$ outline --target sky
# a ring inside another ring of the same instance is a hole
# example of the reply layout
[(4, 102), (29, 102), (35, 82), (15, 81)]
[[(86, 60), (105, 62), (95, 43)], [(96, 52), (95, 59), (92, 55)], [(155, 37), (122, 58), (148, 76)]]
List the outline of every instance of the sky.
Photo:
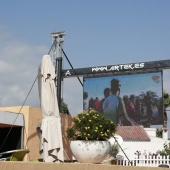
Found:
[[(74, 68), (82, 68), (107, 65), (111, 65), (162, 60), (170, 60), (170, 9), (170, 0), (83, 0), (59, 0), (5, 0), (7, 1), (0, 0), (1, 3), (0, 8), (0, 75), (1, 79), (0, 84), (0, 107), (21, 106), (22, 104), (36, 107), (40, 107), (39, 101), (38, 86), (36, 79), (40, 62), (43, 55), (48, 53), (52, 43), (51, 32), (65, 31), (63, 48)], [(77, 78), (65, 78), (62, 84), (62, 96), (69, 109), (72, 116), (82, 111), (82, 99), (83, 89)], [(170, 93), (170, 70), (164, 70), (163, 77), (163, 87), (166, 92)], [(63, 55), (63, 69), (71, 69)], [(170, 121), (168, 118), (168, 125), (170, 128)], [(25, 103), (24, 102), (28, 94), (28, 97)]]

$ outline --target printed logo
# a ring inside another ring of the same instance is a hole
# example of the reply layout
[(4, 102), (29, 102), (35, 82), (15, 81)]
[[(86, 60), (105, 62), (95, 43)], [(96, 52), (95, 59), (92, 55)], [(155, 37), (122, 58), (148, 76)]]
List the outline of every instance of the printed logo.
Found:
[(152, 80), (157, 83), (161, 82), (160, 81), (160, 76), (152, 76)]
[(71, 74), (69, 70), (67, 70), (67, 73), (66, 71), (65, 76), (69, 76), (67, 75), (71, 76)]
[(120, 65), (108, 66), (110, 67), (106, 66), (98, 67), (94, 67), (92, 68), (92, 72), (93, 72), (96, 71), (94, 72), (103, 71), (116, 71), (125, 70), (129, 69), (127, 70), (131, 69), (131, 70), (135, 69), (144, 68), (144, 63), (137, 63), (133, 64)]

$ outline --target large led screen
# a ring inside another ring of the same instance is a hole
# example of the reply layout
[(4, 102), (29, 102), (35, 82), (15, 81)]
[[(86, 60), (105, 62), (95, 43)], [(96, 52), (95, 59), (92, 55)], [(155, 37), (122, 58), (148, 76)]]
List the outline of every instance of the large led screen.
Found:
[(126, 126), (137, 125), (141, 125), (145, 126), (152, 125), (163, 125), (163, 103), (162, 98), (163, 94), (162, 79), (162, 71), (159, 72), (153, 72), (136, 74), (122, 75), (110, 76), (104, 77), (88, 78), (84, 78), (83, 91), (83, 109), (88, 111), (90, 108), (96, 110), (102, 114), (107, 118), (113, 120), (117, 124)]

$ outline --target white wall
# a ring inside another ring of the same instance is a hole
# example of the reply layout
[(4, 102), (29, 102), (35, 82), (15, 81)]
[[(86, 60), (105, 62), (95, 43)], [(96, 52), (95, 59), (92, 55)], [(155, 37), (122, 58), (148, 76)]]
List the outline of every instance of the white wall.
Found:
[(144, 128), (144, 129), (147, 133), (149, 137), (156, 137), (156, 128)]
[(6, 112), (0, 111), (0, 124), (15, 125), (20, 126), (24, 126), (24, 119), (23, 114), (18, 114), (10, 112)]
[(149, 136), (151, 140), (149, 141), (123, 141), (123, 145), (122, 143), (121, 147), (124, 151), (125, 153), (124, 155), (123, 151), (120, 149), (119, 155), (121, 155), (125, 157), (125, 155), (126, 154), (129, 158), (130, 157), (135, 155), (136, 151), (140, 151), (141, 153), (142, 154), (147, 153), (145, 154), (151, 153), (151, 154), (155, 153), (159, 150), (163, 150), (163, 145), (166, 144), (170, 143), (170, 140), (156, 137), (156, 128), (144, 128)]

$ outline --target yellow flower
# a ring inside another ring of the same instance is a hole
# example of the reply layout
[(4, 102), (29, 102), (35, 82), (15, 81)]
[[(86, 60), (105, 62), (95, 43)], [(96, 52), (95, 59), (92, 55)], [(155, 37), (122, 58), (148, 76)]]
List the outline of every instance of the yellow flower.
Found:
[(87, 135), (90, 136), (90, 134)]
[(98, 127), (95, 128), (98, 129)]
[(88, 121), (91, 122), (91, 120)]
[(87, 140), (88, 140), (87, 136), (86, 139)]
[(99, 126), (102, 127), (102, 125)]

